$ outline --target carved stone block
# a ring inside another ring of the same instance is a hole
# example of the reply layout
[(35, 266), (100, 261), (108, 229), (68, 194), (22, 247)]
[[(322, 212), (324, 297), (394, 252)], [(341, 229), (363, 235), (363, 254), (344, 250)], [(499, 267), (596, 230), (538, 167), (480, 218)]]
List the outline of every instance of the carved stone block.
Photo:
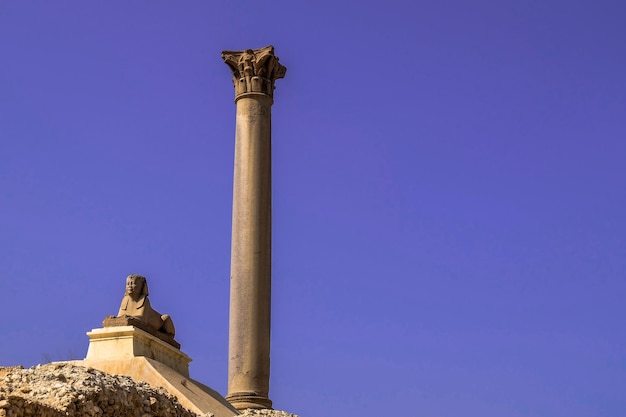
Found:
[(137, 327), (131, 326), (115, 326), (95, 329), (87, 333), (90, 339), (90, 343), (85, 360), (97, 361), (116, 360), (125, 360), (143, 356), (157, 361), (168, 366), (184, 376), (189, 376), (189, 365), (191, 358), (174, 346)]

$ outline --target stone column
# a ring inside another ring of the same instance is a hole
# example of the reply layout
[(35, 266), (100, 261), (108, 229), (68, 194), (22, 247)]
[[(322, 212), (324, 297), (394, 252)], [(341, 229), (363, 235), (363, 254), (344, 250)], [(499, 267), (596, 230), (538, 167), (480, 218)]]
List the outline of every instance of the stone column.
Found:
[(270, 355), (271, 258), (271, 110), (275, 80), (284, 77), (286, 70), (279, 62), (271, 45), (262, 49), (238, 51), (224, 51), (221, 56), (232, 71), (235, 89), (236, 121), (231, 259), (228, 388), (227, 400), (237, 409), (254, 408), (271, 408), (272, 403), (269, 397)]

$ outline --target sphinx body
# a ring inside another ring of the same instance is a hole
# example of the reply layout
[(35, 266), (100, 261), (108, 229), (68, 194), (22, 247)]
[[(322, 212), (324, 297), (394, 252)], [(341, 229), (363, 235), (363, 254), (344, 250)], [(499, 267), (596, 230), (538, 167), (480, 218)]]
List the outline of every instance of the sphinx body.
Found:
[(175, 331), (172, 319), (169, 315), (159, 313), (151, 307), (148, 297), (148, 290), (146, 278), (136, 274), (132, 274), (127, 277), (126, 282), (126, 291), (121, 303), (117, 318), (125, 316), (136, 318), (158, 331), (174, 337)]

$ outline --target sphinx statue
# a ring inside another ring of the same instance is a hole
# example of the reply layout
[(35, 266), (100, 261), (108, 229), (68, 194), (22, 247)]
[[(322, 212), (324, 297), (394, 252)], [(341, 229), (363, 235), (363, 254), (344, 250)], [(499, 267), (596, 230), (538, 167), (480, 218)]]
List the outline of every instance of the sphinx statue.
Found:
[(159, 331), (174, 337), (175, 333), (175, 329), (171, 317), (166, 314), (162, 315), (153, 309), (148, 298), (148, 288), (146, 278), (140, 275), (132, 274), (126, 278), (126, 291), (124, 296), (118, 313), (118, 317), (128, 316), (136, 318)]
[(175, 328), (171, 317), (167, 314), (162, 314), (153, 309), (148, 298), (148, 285), (145, 277), (137, 274), (131, 274), (126, 279), (126, 290), (121, 303), (119, 311), (117, 316), (107, 316), (103, 323), (104, 327), (118, 326), (123, 325), (132, 325), (153, 334), (177, 347), (180, 347), (174, 340), (175, 332)]

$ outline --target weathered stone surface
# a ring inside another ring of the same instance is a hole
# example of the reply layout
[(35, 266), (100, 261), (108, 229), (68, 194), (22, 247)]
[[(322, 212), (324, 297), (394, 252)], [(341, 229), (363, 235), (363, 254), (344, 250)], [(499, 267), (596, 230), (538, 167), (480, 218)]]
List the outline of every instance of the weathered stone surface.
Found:
[(110, 375), (94, 369), (81, 367), (65, 363), (36, 366), (27, 370), (21, 367), (0, 368), (0, 417), (81, 417), (85, 416), (98, 417), (196, 417), (201, 416), (184, 408), (175, 397), (171, 396), (163, 388), (155, 388), (145, 383), (137, 382), (127, 377)]

